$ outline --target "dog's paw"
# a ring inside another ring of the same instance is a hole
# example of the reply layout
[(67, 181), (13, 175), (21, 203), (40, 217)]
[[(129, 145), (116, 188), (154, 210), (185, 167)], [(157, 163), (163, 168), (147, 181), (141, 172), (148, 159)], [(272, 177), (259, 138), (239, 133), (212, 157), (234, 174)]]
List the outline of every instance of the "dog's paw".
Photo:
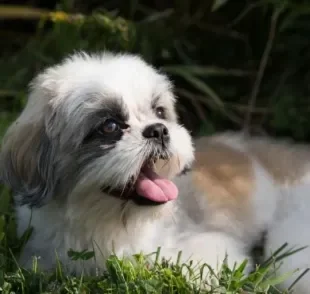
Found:
[[(182, 259), (183, 263), (191, 266), (183, 266), (183, 274), (190, 279), (196, 277), (200, 281), (203, 288), (212, 288), (212, 285), (217, 284), (222, 274), (228, 270), (232, 271), (237, 269), (242, 264), (246, 261), (246, 264), (243, 271), (244, 275), (248, 275), (252, 268), (252, 262), (243, 247), (242, 244), (233, 238), (225, 234), (213, 232), (198, 235), (192, 237), (186, 242), (188, 246)], [(195, 253), (189, 256), (186, 253), (190, 251)]]

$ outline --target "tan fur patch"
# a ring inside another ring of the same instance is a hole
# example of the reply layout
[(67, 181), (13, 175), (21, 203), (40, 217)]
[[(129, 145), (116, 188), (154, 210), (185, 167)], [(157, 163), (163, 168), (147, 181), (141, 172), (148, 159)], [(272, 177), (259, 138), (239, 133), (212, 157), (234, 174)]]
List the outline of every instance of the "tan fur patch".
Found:
[(175, 156), (174, 156), (168, 162), (164, 160), (159, 159), (156, 163), (155, 166), (155, 170), (160, 176), (171, 179), (172, 178), (178, 174), (180, 172), (181, 172), (180, 168), (180, 164), (179, 159)]
[(208, 200), (208, 204), (217, 209), (227, 208), (227, 210), (235, 209), (239, 210), (246, 211), (249, 198), (255, 187), (255, 182), (251, 160), (246, 154), (234, 149), (219, 142), (214, 142), (210, 141), (206, 138), (202, 138), (196, 142), (196, 160), (193, 171), (193, 179), (197, 188), (203, 191)]
[(248, 141), (248, 145), (249, 151), (258, 161), (272, 176), (276, 183), (284, 183), (291, 184), (300, 180), (305, 174), (309, 168), (310, 158), (310, 152), (309, 147), (301, 145), (295, 144), (291, 144), (284, 142), (275, 142), (275, 141), (262, 138), (256, 138)]

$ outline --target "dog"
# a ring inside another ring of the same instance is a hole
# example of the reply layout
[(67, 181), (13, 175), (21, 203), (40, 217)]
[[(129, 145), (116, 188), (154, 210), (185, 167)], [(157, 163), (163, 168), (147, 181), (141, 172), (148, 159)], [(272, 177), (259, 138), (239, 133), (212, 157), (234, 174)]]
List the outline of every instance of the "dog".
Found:
[[(231, 132), (193, 140), (188, 132), (178, 121), (175, 108), (176, 98), (173, 92), (173, 86), (167, 76), (136, 55), (111, 53), (91, 54), (80, 52), (68, 57), (58, 64), (47, 68), (36, 76), (30, 86), (29, 98), (25, 108), (8, 130), (2, 142), (0, 162), (2, 181), (11, 188), (15, 196), (18, 231), (20, 236), (30, 225), (33, 229), (31, 237), (25, 246), (20, 261), (21, 265), (31, 267), (33, 256), (40, 256), (39, 265), (46, 270), (55, 267), (58, 258), (68, 270), (76, 273), (85, 272), (91, 273), (100, 268), (104, 269), (106, 259), (112, 254), (122, 257), (131, 258), (133, 254), (155, 252), (159, 246), (161, 256), (176, 261), (180, 250), (182, 262), (206, 263), (218, 273), (224, 262), (231, 268), (247, 260), (245, 275), (254, 267), (249, 249), (261, 238), (262, 233), (267, 230), (266, 251), (274, 251), (285, 242), (306, 245), (310, 242), (310, 236), (305, 227), (309, 220), (307, 212), (309, 180), (307, 179), (310, 154), (306, 147), (260, 138), (248, 138), (239, 133)], [(280, 273), (310, 266), (309, 251), (305, 250), (292, 257), (281, 267)], [(85, 261), (72, 261), (67, 254), (70, 249), (77, 250), (94, 250), (96, 258)], [(305, 279), (299, 283), (298, 293), (305, 293), (310, 284)]]

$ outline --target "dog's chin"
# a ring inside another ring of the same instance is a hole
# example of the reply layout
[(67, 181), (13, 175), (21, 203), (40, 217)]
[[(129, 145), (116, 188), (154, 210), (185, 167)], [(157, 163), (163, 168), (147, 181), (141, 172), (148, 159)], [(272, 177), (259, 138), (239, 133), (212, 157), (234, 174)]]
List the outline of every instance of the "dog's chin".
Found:
[[(126, 186), (116, 187), (111, 187), (110, 185), (106, 185), (101, 188), (101, 191), (108, 197), (112, 197), (117, 198), (125, 202), (130, 201), (139, 206), (156, 206), (163, 205), (169, 202), (174, 200), (177, 196), (178, 191), (175, 185), (171, 181), (166, 178), (160, 176), (154, 171), (156, 170), (155, 165), (156, 162), (148, 160), (142, 167), (140, 171), (136, 175), (131, 177), (130, 181), (128, 182)], [(147, 182), (149, 183), (145, 183), (155, 192), (151, 191), (145, 193), (144, 194), (142, 186), (141, 181)], [(169, 160), (161, 158), (161, 160), (165, 160), (167, 164), (169, 164)], [(153, 197), (150, 196), (150, 192), (154, 193)], [(160, 194), (157, 197), (156, 193)]]

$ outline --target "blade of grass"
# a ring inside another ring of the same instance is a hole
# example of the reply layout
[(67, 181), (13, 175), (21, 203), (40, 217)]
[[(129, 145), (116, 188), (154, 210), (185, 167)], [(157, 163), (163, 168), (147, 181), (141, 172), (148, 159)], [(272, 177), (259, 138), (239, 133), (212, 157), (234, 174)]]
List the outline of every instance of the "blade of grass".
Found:
[(198, 78), (194, 77), (194, 76), (187, 73), (181, 72), (179, 72), (180, 77), (181, 76), (188, 82), (198, 90), (203, 93), (207, 96), (212, 99), (215, 104), (219, 107), (224, 107), (224, 104), (222, 100), (212, 88), (208, 85)]
[(48, 16), (49, 12), (48, 10), (41, 9), (23, 6), (22, 6), (1, 5), (0, 6), (0, 19), (39, 19)]

